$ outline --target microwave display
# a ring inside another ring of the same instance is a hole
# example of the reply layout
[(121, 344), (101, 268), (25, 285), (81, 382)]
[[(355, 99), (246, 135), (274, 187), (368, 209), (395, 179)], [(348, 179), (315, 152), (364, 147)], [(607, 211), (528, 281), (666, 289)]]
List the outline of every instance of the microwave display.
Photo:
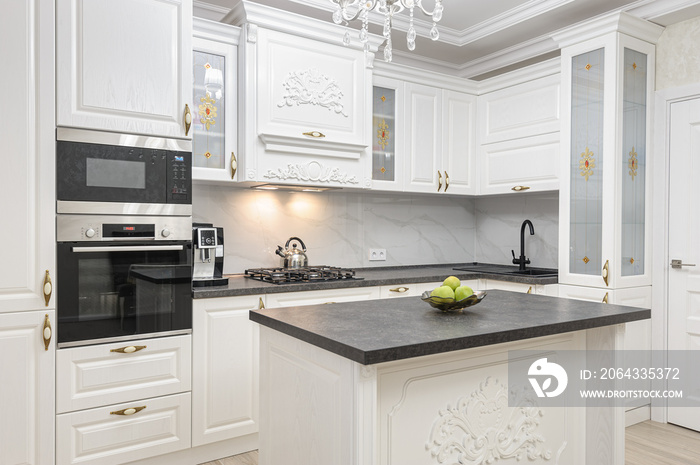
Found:
[(144, 162), (90, 158), (86, 158), (86, 186), (91, 187), (107, 187), (137, 189), (144, 189), (145, 185), (146, 171)]

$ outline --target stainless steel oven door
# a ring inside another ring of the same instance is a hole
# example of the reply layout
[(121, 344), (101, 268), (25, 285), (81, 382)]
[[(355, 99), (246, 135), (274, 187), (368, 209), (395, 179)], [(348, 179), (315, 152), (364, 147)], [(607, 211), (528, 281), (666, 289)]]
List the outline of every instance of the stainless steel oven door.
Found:
[(190, 333), (192, 326), (192, 294), (191, 241), (156, 241), (81, 242), (58, 242), (57, 247), (57, 307), (57, 336), (58, 348), (147, 337), (155, 335)]

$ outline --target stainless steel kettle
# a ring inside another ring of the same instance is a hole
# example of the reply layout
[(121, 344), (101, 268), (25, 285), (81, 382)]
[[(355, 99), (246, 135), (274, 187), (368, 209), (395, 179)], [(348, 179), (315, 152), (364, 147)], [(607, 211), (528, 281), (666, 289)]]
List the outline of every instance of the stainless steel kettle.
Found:
[[(279, 245), (275, 253), (282, 257), (282, 266), (285, 268), (300, 268), (308, 266), (308, 259), (305, 253), (306, 249), (305, 245), (301, 239), (297, 237), (290, 237), (286, 243), (284, 249)], [(290, 249), (290, 244), (293, 240), (298, 241), (302, 248), (300, 251), (297, 243), (292, 243), (292, 248)]]

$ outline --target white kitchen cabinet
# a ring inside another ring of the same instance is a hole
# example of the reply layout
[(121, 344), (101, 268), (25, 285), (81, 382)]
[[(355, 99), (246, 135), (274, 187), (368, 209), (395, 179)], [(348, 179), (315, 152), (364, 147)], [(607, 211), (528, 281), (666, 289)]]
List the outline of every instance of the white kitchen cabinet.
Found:
[(195, 299), (193, 307), (193, 332), (192, 443), (193, 447), (256, 433), (258, 429), (258, 326), (249, 320), (249, 310), (263, 307), (264, 297), (251, 295), (244, 296), (203, 299)]
[(607, 20), (618, 31), (600, 35), (600, 31), (570, 31), (554, 38), (563, 45), (561, 63), (562, 85), (561, 177), (559, 227), (559, 283), (613, 289), (651, 285), (650, 255), (652, 164), (649, 155), (655, 66), (654, 43), (662, 31), (660, 27), (621, 12)]
[(372, 137), (372, 160), (368, 165), (371, 170), (372, 190), (403, 191), (404, 187), (404, 168), (407, 158), (407, 138), (404, 130), (406, 113), (404, 108), (405, 100), (405, 82), (397, 79), (373, 75), (373, 105), (371, 139)]
[(179, 394), (113, 405), (58, 415), (56, 419), (56, 461), (62, 465), (75, 464), (116, 465), (190, 448), (191, 395), (187, 392)]
[(126, 0), (118, 2), (107, 0), (57, 0), (56, 5), (57, 24), (56, 43), (57, 71), (56, 75), (57, 101), (57, 125), (176, 138), (191, 138), (186, 119), (192, 111), (192, 0)]
[[(0, 77), (2, 87), (9, 90), (3, 100), (3, 106), (10, 114), (0, 126), (0, 139), (3, 145), (3, 168), (0, 172), (0, 209), (5, 227), (0, 229), (0, 239), (5, 246), (2, 253), (2, 266), (0, 270), (0, 313), (56, 308), (51, 287), (43, 285), (55, 276), (55, 148), (53, 32), (54, 28), (54, 14), (50, 3), (32, 0), (5, 4), (0, 19), (0, 42), (7, 45), (0, 47), (0, 59), (6, 71)], [(44, 290), (49, 292), (46, 300)]]
[(194, 17), (193, 24), (192, 54), (193, 70), (192, 123), (193, 181), (230, 183), (237, 179), (237, 134), (238, 58), (239, 28)]
[(99, 344), (58, 350), (56, 361), (57, 372), (56, 391), (57, 413), (64, 413), (117, 403), (173, 394), (191, 390), (192, 350), (192, 335), (183, 335), (105, 344)]
[[(0, 411), (2, 415), (0, 422), (0, 461), (4, 464), (20, 464), (42, 465), (54, 463), (54, 429), (55, 343), (51, 328), (47, 332), (47, 327), (56, 328), (55, 310), (9, 313), (0, 314), (0, 370), (3, 380), (0, 384)], [(45, 340), (43, 336), (50, 336), (50, 340)]]
[(246, 29), (246, 38), (244, 60), (246, 70), (244, 110), (245, 144), (240, 164), (245, 174), (245, 181), (342, 187), (347, 188), (369, 188), (371, 183), (365, 168), (370, 146), (368, 121), (371, 113), (371, 70), (367, 67), (364, 51), (275, 31), (249, 24)]
[(476, 194), (475, 173), (475, 141), (476, 97), (466, 94), (407, 82), (405, 86), (405, 104), (407, 119), (403, 126), (407, 154), (404, 179), (404, 190), (411, 192), (439, 192), (455, 194)]
[(480, 143), (478, 157), (481, 175), (479, 193), (484, 194), (514, 194), (527, 191), (540, 191), (555, 190), (559, 189), (560, 101), (560, 75), (555, 74), (502, 89), (479, 96), (478, 103)]
[[(381, 286), (380, 291), (380, 299), (412, 296), (420, 296), (427, 291), (431, 291), (437, 287), (442, 286), (443, 282), (414, 283), (395, 285)], [(482, 280), (462, 280), (461, 285), (468, 286), (475, 290), (479, 290), (483, 289), (480, 287)]]
[(540, 285), (528, 284), (497, 280), (495, 279), (484, 279), (482, 281), (484, 290), (494, 289), (495, 290), (502, 290), (535, 294), (544, 294), (544, 286)]
[(308, 305), (326, 304), (342, 302), (347, 302), (363, 300), (379, 299), (381, 294), (380, 287), (361, 287), (357, 288), (333, 289), (323, 290), (292, 292), (267, 294), (265, 304), (267, 308), (288, 307)]

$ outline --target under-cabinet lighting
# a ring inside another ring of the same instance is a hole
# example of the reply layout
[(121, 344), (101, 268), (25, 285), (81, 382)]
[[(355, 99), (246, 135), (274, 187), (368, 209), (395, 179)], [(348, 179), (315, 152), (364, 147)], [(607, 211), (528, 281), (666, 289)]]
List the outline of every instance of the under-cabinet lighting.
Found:
[(263, 185), (252, 186), (251, 189), (262, 190), (276, 190), (296, 192), (320, 192), (332, 190), (337, 190), (341, 189), (340, 187), (322, 186), (324, 187), (312, 186), (284, 185), (279, 184), (261, 184)]

